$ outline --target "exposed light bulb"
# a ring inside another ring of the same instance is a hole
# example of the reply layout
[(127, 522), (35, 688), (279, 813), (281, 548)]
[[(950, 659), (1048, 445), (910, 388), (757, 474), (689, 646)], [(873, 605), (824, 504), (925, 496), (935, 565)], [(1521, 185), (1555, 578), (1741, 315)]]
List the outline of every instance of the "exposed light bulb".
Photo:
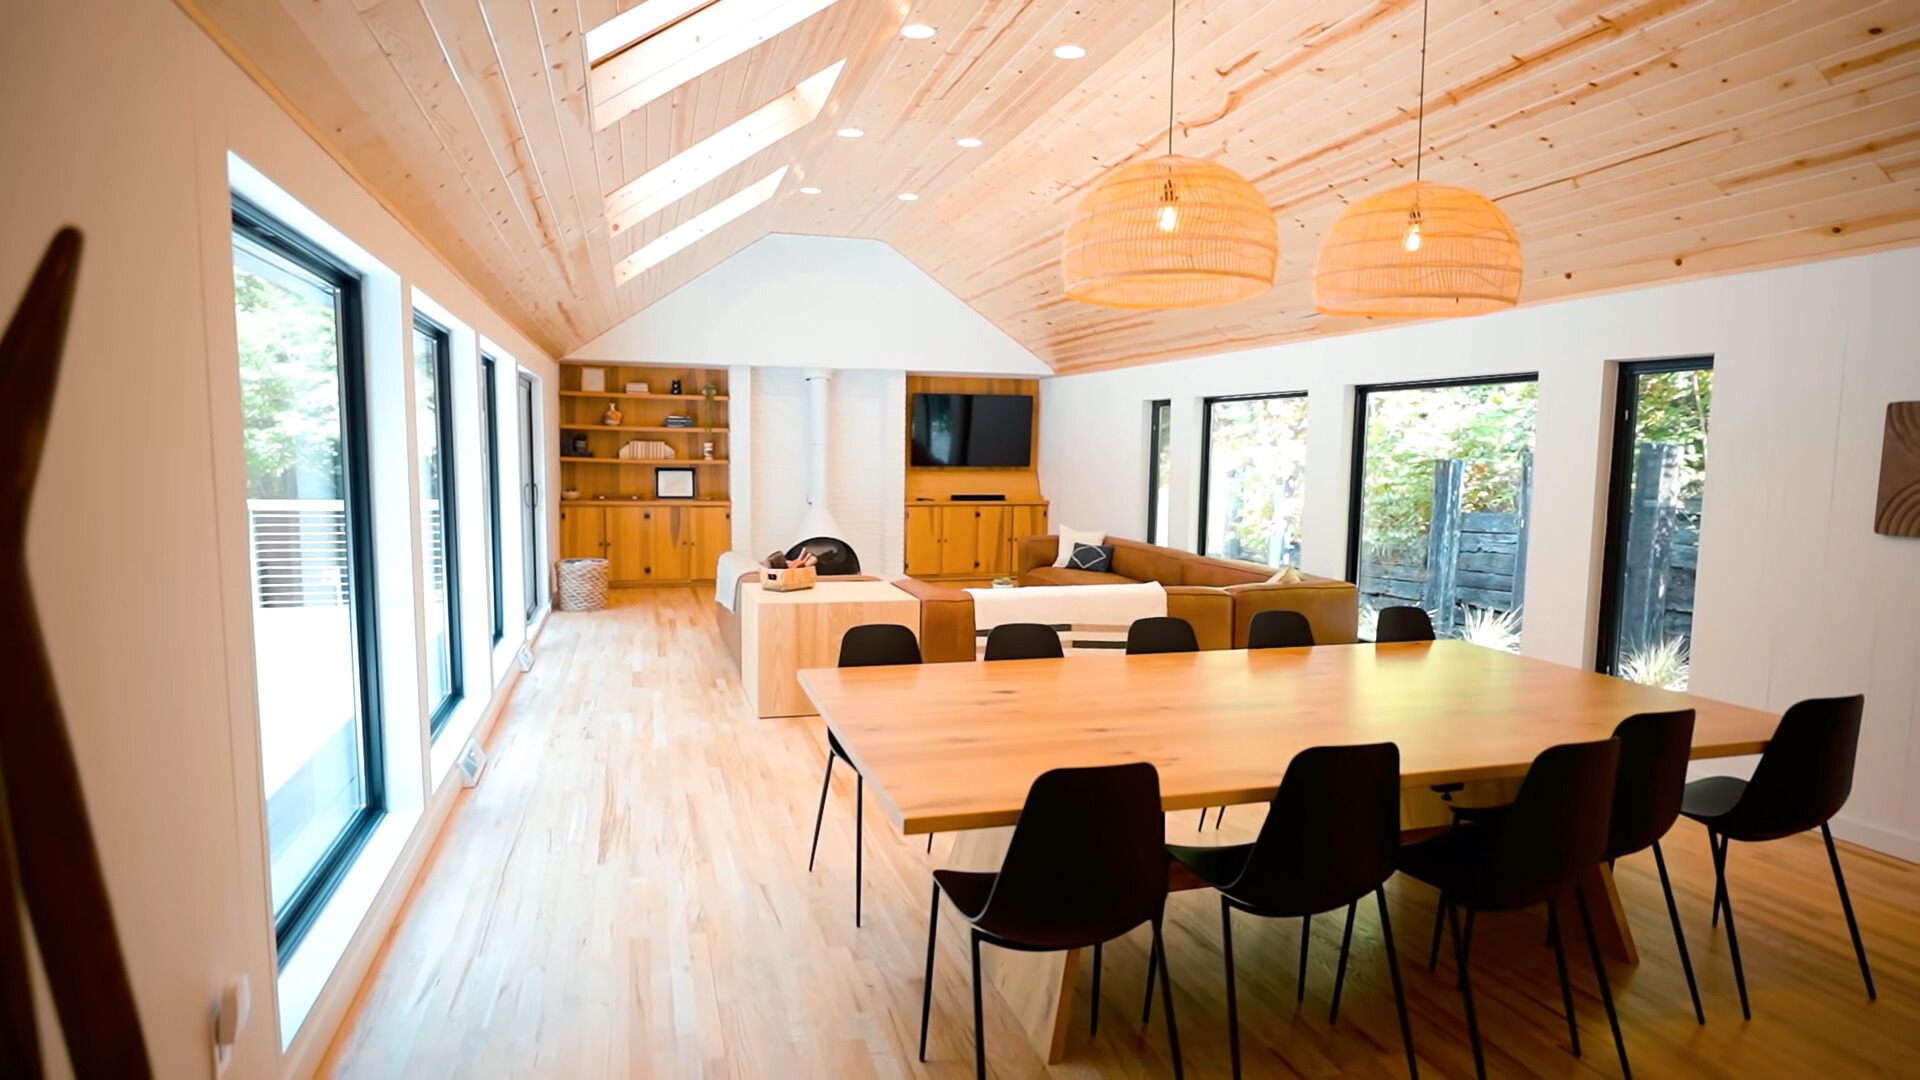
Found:
[(1157, 227), (1164, 232), (1173, 232), (1177, 225), (1177, 208), (1171, 205), (1165, 205), (1160, 208), (1157, 217)]
[(1410, 223), (1404, 239), (1404, 249), (1410, 253), (1417, 252), (1421, 247), (1422, 241), (1419, 222), (1415, 221)]

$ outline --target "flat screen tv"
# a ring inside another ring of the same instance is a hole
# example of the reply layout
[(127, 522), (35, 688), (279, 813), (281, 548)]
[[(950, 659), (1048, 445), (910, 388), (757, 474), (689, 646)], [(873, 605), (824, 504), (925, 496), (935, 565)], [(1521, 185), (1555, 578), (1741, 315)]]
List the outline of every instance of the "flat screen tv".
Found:
[(1031, 465), (1033, 398), (1025, 395), (950, 394), (915, 393), (912, 400), (911, 461), (916, 467), (1027, 467)]

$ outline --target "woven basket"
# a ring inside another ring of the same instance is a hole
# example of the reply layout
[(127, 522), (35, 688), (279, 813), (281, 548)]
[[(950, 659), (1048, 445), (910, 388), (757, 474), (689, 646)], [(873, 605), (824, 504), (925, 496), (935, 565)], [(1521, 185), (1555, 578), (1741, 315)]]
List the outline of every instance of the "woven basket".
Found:
[(558, 565), (558, 584), (559, 606), (562, 611), (598, 611), (606, 607), (609, 578), (609, 565), (607, 559), (591, 558), (562, 559)]

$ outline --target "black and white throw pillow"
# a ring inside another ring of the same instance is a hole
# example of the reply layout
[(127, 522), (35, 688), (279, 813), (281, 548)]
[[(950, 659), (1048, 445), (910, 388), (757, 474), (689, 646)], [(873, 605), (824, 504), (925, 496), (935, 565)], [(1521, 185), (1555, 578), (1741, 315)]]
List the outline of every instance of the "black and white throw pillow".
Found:
[(1098, 572), (1110, 572), (1112, 556), (1114, 549), (1112, 545), (1093, 545), (1074, 543), (1067, 565), (1068, 568)]

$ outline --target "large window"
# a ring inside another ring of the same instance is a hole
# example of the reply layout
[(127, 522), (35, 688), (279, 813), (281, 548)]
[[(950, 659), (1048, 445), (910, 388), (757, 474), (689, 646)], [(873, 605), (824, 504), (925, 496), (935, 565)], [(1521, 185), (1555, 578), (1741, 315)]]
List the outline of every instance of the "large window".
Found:
[(1706, 472), (1706, 439), (1711, 400), (1711, 358), (1621, 364), (1616, 404), (1598, 660), (1599, 670), (1639, 682), (1681, 691), (1688, 687), (1698, 541)]
[(503, 639), (505, 626), (503, 594), (502, 527), (499, 455), (499, 430), (496, 380), (497, 366), (494, 357), (483, 354), (481, 358), (482, 381), (480, 397), (482, 420), (483, 495), (485, 504), (490, 572), (488, 576), (490, 607), (490, 640), (496, 645)]
[(1148, 544), (1162, 544), (1170, 507), (1169, 463), (1171, 404), (1169, 400), (1156, 400), (1150, 404), (1149, 438), (1148, 514), (1145, 538)]
[(1211, 398), (1205, 402), (1199, 549), (1206, 556), (1247, 560), (1275, 567), (1299, 564), (1305, 486), (1307, 396), (1296, 394)]
[(237, 197), (234, 208), (233, 254), (260, 749), (267, 806), (270, 888), (279, 958), (283, 965), (361, 847), (383, 810), (372, 570), (359, 277), (350, 268)]
[(1382, 607), (1406, 605), (1428, 610), (1438, 634), (1517, 652), (1521, 637), (1537, 383), (1528, 375), (1486, 380), (1360, 387), (1357, 397), (1354, 485), (1349, 536), (1349, 577), (1359, 585), (1362, 637), (1371, 640), (1373, 619)]
[(454, 470), (452, 429), (450, 348), (448, 331), (416, 313), (413, 336), (417, 441), (425, 595), (427, 698), (431, 733), (437, 737), (462, 695), (456, 511), (453, 487)]

